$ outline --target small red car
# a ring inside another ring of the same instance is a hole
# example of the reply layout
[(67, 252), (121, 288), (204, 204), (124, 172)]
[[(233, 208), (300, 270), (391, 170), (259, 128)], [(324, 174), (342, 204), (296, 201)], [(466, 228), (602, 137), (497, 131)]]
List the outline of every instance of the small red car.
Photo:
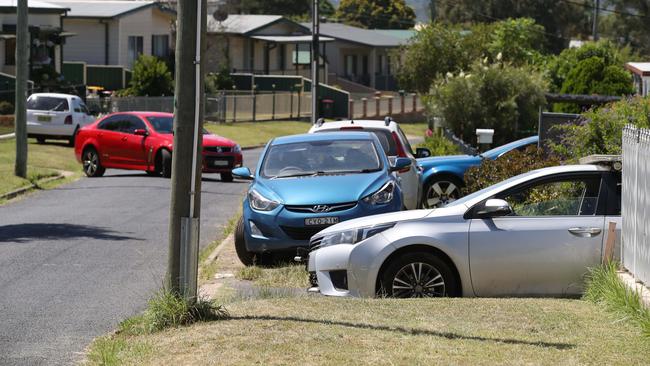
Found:
[[(85, 174), (90, 177), (98, 177), (103, 175), (106, 168), (141, 170), (146, 171), (148, 175), (171, 177), (171, 155), (173, 151), (173, 115), (169, 113), (149, 112), (125, 112), (110, 114), (79, 130), (75, 144), (75, 154), (78, 161), (82, 163)], [(203, 130), (203, 173), (220, 173), (222, 181), (229, 182), (233, 180), (232, 169), (242, 166), (243, 160), (240, 146), (231, 140), (210, 133)]]

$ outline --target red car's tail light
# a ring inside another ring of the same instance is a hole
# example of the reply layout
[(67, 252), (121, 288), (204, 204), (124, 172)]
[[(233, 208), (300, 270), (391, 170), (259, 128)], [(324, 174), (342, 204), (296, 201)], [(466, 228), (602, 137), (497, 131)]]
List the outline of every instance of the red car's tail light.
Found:
[[(400, 157), (404, 158), (408, 158), (408, 157), (402, 144), (396, 133), (397, 132), (392, 132), (392, 136), (395, 143), (396, 147), (397, 156)], [(399, 170), (400, 173), (404, 173), (409, 171), (411, 169), (409, 168), (405, 168), (401, 170)]]

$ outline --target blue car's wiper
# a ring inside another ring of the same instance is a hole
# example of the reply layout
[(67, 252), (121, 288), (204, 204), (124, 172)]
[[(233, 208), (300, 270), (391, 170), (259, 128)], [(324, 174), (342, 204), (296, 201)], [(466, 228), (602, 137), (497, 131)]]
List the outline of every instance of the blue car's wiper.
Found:
[(310, 176), (318, 176), (327, 174), (323, 171), (315, 171), (317, 172), (300, 173), (296, 174), (282, 175), (278, 175), (270, 177), (270, 179), (283, 178), (299, 177)]

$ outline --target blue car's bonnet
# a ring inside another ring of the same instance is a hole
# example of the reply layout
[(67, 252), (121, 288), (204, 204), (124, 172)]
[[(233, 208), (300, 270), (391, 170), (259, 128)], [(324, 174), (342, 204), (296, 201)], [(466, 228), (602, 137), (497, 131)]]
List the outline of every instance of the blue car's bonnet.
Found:
[(388, 176), (384, 170), (373, 173), (369, 173), (338, 175), (330, 175), (311, 177), (281, 178), (273, 179), (258, 179), (253, 186), (264, 191), (270, 191), (286, 205), (297, 205), (330, 204), (356, 201), (374, 192), (387, 182)]

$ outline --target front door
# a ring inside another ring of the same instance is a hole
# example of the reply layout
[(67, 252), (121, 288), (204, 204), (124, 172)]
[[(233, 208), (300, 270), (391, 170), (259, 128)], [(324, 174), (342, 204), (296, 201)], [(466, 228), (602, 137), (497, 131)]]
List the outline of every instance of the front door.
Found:
[(599, 172), (549, 179), (525, 184), (494, 196), (508, 202), (514, 211), (513, 215), (484, 219), (471, 219), (469, 240), (470, 264), (472, 283), (476, 296), (572, 295), (581, 293), (583, 288), (583, 277), (588, 268), (600, 264), (604, 231), (605, 217), (601, 214), (607, 204), (598, 199), (601, 194), (601, 176)]
[(146, 148), (145, 143), (147, 138), (146, 136), (136, 135), (134, 133), (136, 129), (147, 130), (145, 123), (138, 116), (125, 116), (125, 122), (122, 128), (123, 135), (121, 139), (121, 149), (120, 156), (122, 163), (132, 168), (142, 168), (146, 163)]

